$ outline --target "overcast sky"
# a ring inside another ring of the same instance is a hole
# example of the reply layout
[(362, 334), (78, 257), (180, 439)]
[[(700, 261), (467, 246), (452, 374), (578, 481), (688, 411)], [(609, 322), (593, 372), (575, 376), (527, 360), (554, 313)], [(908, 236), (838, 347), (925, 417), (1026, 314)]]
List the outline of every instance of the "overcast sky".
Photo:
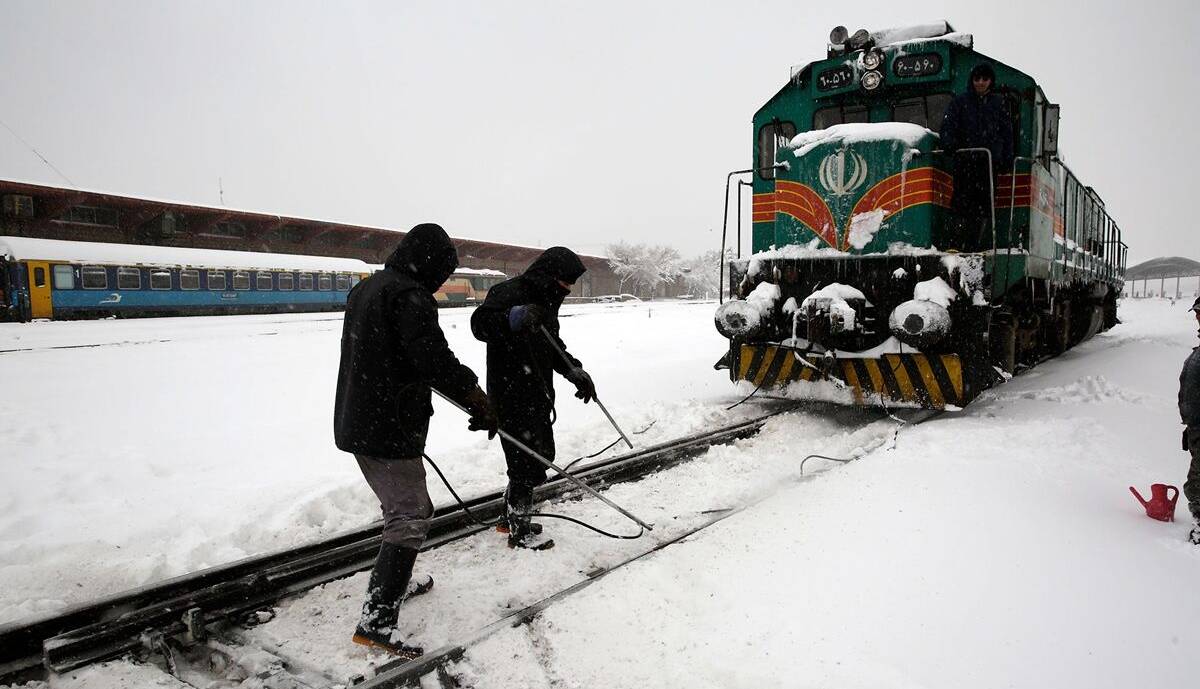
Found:
[[(404, 229), (423, 220), (441, 222), (453, 235), (537, 245), (565, 244), (591, 254), (617, 239), (671, 244), (688, 256), (719, 246), (724, 175), (751, 163), (751, 114), (786, 82), (790, 67), (822, 58), (831, 26), (875, 29), (945, 18), (957, 29), (975, 34), (975, 49), (1033, 75), (1062, 110), (1060, 149), (1070, 167), (1101, 194), (1131, 248), (1131, 263), (1168, 253), (1200, 258), (1193, 162), (1200, 153), (1196, 72), (1200, 69), (1200, 13), (1195, 2), (1058, 2), (1015, 0), (955, 3), (947, 16), (945, 2), (738, 2), (707, 8), (704, 3), (596, 2), (56, 2), (4, 0), (0, 36), (0, 120), (43, 154), (78, 187), (216, 206), (220, 178), (227, 207)], [(67, 185), (9, 132), (0, 127), (0, 177)]]

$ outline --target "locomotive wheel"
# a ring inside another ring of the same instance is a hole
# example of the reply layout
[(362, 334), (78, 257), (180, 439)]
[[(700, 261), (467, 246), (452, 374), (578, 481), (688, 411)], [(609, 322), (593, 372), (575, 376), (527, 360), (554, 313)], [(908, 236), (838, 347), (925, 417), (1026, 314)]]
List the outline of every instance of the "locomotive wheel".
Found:
[(1049, 324), (1050, 332), (1046, 342), (1047, 351), (1052, 356), (1058, 356), (1065, 352), (1071, 345), (1071, 315), (1070, 302), (1061, 299), (1055, 306), (1055, 312)]
[(1011, 374), (1015, 372), (1017, 360), (1017, 331), (1013, 322), (1006, 318), (993, 318), (989, 338), (993, 361), (1007, 373)]

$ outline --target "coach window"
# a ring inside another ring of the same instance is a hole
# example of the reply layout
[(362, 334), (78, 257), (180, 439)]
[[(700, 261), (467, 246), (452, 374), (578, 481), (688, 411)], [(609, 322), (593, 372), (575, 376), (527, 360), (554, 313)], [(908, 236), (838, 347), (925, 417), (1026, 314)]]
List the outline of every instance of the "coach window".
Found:
[(68, 265), (55, 265), (53, 268), (53, 280), (55, 289), (64, 290), (74, 289), (75, 285), (75, 281), (73, 268)]
[(337, 290), (342, 291), (348, 291), (350, 288), (350, 279), (348, 275), (339, 274), (336, 278), (336, 286)]
[(292, 291), (294, 288), (294, 277), (292, 273), (280, 273), (277, 278), (278, 284), (278, 289), (282, 291)]
[(227, 282), (226, 273), (223, 271), (217, 271), (209, 270), (207, 273), (207, 284), (209, 290), (220, 291), (224, 291), (227, 287)]
[(762, 179), (775, 179), (776, 171), (773, 167), (776, 163), (776, 157), (779, 149), (787, 145), (796, 134), (796, 125), (791, 122), (782, 122), (777, 120), (766, 124), (759, 130), (758, 143), (758, 149), (759, 157), (758, 161), (759, 175)]
[(150, 287), (154, 290), (167, 290), (171, 289), (171, 272), (164, 270), (152, 270), (150, 276)]
[(117, 272), (117, 287), (121, 290), (136, 290), (141, 289), (141, 274), (140, 269), (129, 267), (118, 267)]
[(181, 270), (179, 274), (180, 286), (181, 290), (198, 290), (200, 286), (199, 274), (199, 270)]
[(813, 117), (813, 130), (824, 129), (834, 125), (848, 123), (865, 123), (869, 121), (869, 112), (866, 105), (836, 105), (817, 110)]
[(81, 266), (81, 280), (83, 289), (108, 289), (106, 268), (100, 266), (85, 266)]
[(233, 290), (250, 290), (250, 276), (249, 272), (243, 271), (235, 271), (233, 274)]
[(301, 273), (299, 276), (299, 289), (303, 291), (311, 291), (313, 288), (313, 276), (309, 273)]
[(350, 281), (351, 288), (352, 288), (361, 282), (361, 276), (356, 274), (351, 276)]
[(267, 271), (257, 271), (256, 276), (256, 290), (263, 291), (271, 291), (273, 288), (273, 284), (272, 273)]
[(318, 289), (321, 291), (331, 291), (333, 282), (330, 275), (326, 274), (320, 274), (318, 278)]

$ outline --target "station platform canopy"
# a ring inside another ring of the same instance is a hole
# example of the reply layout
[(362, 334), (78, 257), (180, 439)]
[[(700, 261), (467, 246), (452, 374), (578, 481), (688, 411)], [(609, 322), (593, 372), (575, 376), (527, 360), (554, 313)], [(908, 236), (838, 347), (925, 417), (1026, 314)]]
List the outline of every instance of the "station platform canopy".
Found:
[[(209, 206), (0, 179), (0, 235), (57, 240), (85, 241), (349, 258), (372, 264), (382, 264), (404, 234), (403, 229), (358, 225), (217, 206)], [(522, 272), (545, 248), (461, 237), (453, 237), (463, 268), (496, 270), (510, 276)], [(579, 254), (588, 270), (580, 289), (588, 295), (614, 292), (619, 284), (605, 257)]]

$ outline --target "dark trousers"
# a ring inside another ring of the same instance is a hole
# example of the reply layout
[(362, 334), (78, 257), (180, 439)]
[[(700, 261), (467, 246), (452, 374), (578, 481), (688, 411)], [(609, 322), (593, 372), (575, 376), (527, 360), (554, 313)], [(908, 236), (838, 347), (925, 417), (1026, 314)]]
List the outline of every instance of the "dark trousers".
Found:
[[(527, 410), (524, 413), (507, 418), (502, 411), (499, 418), (500, 427), (546, 459), (552, 461), (555, 457), (555, 445), (549, 411)], [(510, 482), (527, 488), (535, 487), (547, 481), (547, 470), (544, 465), (506, 439), (502, 439), (501, 444), (506, 458), (507, 474)]]
[(1189, 426), (1186, 431), (1187, 444), (1191, 459), (1188, 473), (1183, 488), (1183, 492), (1193, 519), (1200, 522), (1200, 427)]
[(434, 509), (426, 486), (424, 465), (420, 457), (391, 459), (377, 458), (355, 454), (356, 459), (365, 479), (379, 500), (384, 521), (383, 542), (418, 550), (426, 538)]

